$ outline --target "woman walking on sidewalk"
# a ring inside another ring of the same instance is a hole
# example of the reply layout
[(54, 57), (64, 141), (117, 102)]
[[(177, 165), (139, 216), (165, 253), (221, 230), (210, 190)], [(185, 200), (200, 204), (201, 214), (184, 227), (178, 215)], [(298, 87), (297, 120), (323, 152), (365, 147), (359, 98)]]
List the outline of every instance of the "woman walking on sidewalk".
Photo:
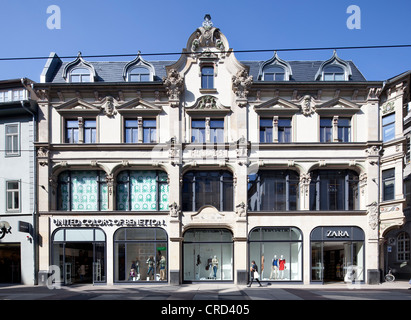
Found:
[(254, 279), (258, 282), (260, 287), (262, 287), (262, 285), (259, 280), (258, 268), (254, 260), (251, 263), (250, 271), (251, 275), (250, 283), (246, 286), (249, 287), (251, 287), (251, 285)]

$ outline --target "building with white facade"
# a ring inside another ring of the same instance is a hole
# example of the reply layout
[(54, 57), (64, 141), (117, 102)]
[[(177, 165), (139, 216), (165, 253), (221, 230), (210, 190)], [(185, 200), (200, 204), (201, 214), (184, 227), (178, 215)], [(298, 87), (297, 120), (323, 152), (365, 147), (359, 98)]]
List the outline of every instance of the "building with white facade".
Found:
[(35, 284), (37, 273), (35, 268), (37, 239), (35, 234), (36, 218), (36, 201), (37, 197), (35, 188), (36, 170), (34, 141), (36, 140), (36, 125), (37, 103), (31, 97), (29, 89), (33, 81), (27, 79), (0, 80), (0, 137), (0, 163), (0, 267), (0, 283), (21, 283), (31, 285)]
[[(208, 14), (203, 24), (189, 36), (186, 46), (177, 61), (147, 61), (140, 55), (130, 62), (94, 62), (86, 60), (79, 54), (76, 60), (63, 62), (55, 53), (51, 54), (42, 74), (41, 82), (34, 85), (39, 107), (37, 150), (39, 235), (39, 270), (48, 270), (50, 265), (60, 266), (62, 283), (68, 284), (83, 281), (97, 283), (144, 283), (154, 281), (176, 284), (199, 281), (226, 281), (242, 284), (248, 282), (250, 262), (254, 259), (259, 267), (262, 280), (313, 283), (353, 280), (377, 284), (384, 270), (384, 234), (404, 223), (403, 159), (405, 144), (402, 126), (402, 116), (401, 87), (387, 93), (383, 81), (367, 81), (353, 62), (341, 59), (335, 51), (327, 61), (285, 61), (276, 53), (267, 61), (238, 61), (223, 32), (214, 27)], [(382, 116), (392, 99), (396, 139), (386, 143), (383, 138), (387, 128)], [(390, 190), (388, 181), (395, 186), (395, 191)]]

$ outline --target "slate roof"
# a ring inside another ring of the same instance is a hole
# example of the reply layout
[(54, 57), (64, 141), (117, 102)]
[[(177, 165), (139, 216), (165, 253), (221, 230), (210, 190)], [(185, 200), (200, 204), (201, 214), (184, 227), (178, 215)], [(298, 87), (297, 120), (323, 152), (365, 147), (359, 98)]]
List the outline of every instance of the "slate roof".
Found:
[[(97, 76), (96, 82), (125, 82), (123, 75), (124, 66), (130, 61), (120, 61), (114, 62), (104, 61), (96, 62), (86, 61), (90, 64), (92, 64), (95, 69)], [(315, 76), (321, 65), (325, 61), (286, 61), (290, 64), (292, 71), (292, 77), (289, 81), (298, 82), (311, 82), (315, 81)], [(46, 82), (59, 83), (64, 83), (66, 82), (62, 75), (64, 68), (69, 62), (62, 62), (64, 63), (50, 65), (50, 68), (54, 68), (56, 70), (49, 70), (50, 77)], [(175, 63), (177, 61), (146, 61), (154, 66), (156, 75), (154, 79), (156, 81), (161, 81), (166, 75), (166, 67)], [(249, 74), (253, 76), (253, 81), (259, 81), (258, 76), (260, 66), (266, 61), (239, 61), (249, 67)], [(362, 82), (367, 81), (352, 61), (345, 61), (351, 65), (352, 75), (349, 81), (356, 82)]]

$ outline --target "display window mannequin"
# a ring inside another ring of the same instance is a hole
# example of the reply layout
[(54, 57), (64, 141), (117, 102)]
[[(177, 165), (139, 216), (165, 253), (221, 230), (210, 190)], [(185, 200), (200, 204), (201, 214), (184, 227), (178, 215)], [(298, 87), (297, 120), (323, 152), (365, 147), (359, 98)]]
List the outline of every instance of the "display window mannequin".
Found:
[(286, 268), (286, 260), (285, 260), (283, 255), (281, 255), (279, 261), (279, 273), (280, 279), (284, 279), (284, 271)]
[(278, 259), (276, 255), (275, 254), (272, 260), (272, 266), (271, 270), (270, 279), (277, 279), (278, 275)]
[(215, 255), (213, 259), (212, 260), (212, 264), (213, 276), (216, 280), (217, 277), (217, 275), (218, 263), (219, 263), (217, 258)]

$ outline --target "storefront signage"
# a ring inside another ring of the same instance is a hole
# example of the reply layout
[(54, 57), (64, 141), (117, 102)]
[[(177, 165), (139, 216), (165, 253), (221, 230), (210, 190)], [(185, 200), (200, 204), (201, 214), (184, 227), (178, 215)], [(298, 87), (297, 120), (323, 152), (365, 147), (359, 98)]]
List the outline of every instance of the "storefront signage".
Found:
[(326, 233), (326, 237), (329, 238), (349, 238), (350, 236), (347, 230), (327, 230)]
[(166, 226), (165, 220), (153, 219), (52, 219), (55, 226), (62, 227), (97, 227), (95, 226), (102, 227), (106, 226), (111, 227), (113, 226), (118, 227), (155, 227)]

